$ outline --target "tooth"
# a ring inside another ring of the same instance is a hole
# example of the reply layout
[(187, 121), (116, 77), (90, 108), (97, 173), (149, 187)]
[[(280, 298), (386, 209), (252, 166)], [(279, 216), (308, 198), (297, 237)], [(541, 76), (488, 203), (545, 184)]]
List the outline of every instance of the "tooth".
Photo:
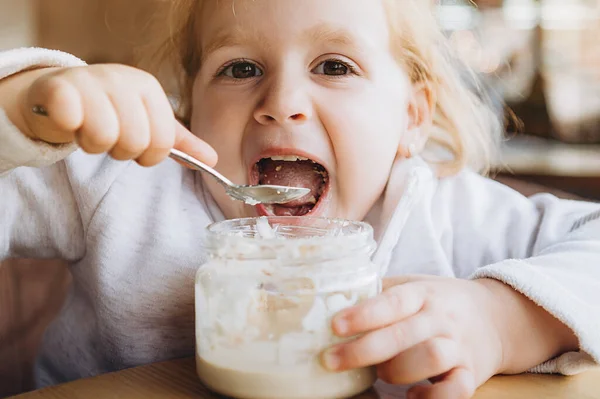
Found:
[(285, 155), (281, 156), (274, 156), (270, 157), (271, 160), (276, 161), (287, 161), (291, 162), (298, 161), (306, 161), (309, 159), (308, 158), (292, 155)]

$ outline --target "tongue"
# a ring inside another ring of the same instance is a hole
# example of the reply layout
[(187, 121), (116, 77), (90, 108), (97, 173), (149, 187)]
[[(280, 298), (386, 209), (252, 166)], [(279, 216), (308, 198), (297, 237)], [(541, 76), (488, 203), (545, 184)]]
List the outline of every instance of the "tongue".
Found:
[[(324, 183), (324, 170), (319, 165), (309, 161), (275, 161), (268, 159), (264, 159), (259, 164), (259, 168), (260, 174), (258, 183), (307, 188), (311, 190), (309, 194), (295, 201), (279, 205), (275, 208), (298, 208), (305, 207), (312, 208), (321, 194)], [(293, 209), (294, 213), (299, 210)]]
[(314, 205), (304, 205), (296, 207), (288, 207), (282, 204), (283, 205), (273, 205), (272, 210), (273, 214), (277, 216), (303, 216), (309, 213), (312, 209)]

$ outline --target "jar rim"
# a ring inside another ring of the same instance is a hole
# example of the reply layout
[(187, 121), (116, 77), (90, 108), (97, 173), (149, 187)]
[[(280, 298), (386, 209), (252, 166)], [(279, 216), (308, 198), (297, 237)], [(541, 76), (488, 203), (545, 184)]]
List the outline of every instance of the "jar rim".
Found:
[[(301, 250), (310, 247), (312, 255), (321, 259), (367, 253), (371, 255), (375, 248), (374, 234), (372, 226), (365, 222), (334, 218), (303, 216), (266, 216), (231, 219), (213, 223), (207, 226), (204, 245), (207, 250), (214, 253), (218, 251), (220, 256), (239, 259), (259, 259), (292, 258), (296, 257), (306, 261), (307, 252)], [(267, 228), (271, 228), (273, 236), (258, 236), (261, 223), (267, 223)], [(347, 252), (340, 254), (331, 253), (334, 248), (344, 248)], [(297, 254), (298, 250), (303, 253)]]

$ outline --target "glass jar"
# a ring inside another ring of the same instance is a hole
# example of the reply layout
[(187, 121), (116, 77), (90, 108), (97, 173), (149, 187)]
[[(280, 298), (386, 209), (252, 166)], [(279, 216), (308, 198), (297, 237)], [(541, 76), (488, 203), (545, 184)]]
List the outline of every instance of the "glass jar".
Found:
[(358, 369), (337, 373), (327, 371), (320, 364), (320, 354), (324, 349), (343, 341), (332, 333), (330, 322), (334, 314), (380, 292), (381, 282), (377, 268), (371, 259), (375, 246), (372, 228), (366, 223), (321, 218), (299, 217), (263, 217), (231, 220), (209, 226), (205, 243), (211, 260), (198, 270), (196, 280), (196, 355), (198, 375), (205, 385), (217, 392), (231, 397), (256, 399), (277, 398), (302, 399), (350, 397), (368, 389), (375, 382), (376, 374), (373, 368)]

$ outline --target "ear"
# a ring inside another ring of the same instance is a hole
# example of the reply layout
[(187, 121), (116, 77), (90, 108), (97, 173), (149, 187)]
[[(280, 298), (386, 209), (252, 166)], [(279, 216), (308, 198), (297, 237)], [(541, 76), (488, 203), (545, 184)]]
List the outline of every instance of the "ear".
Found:
[(407, 158), (420, 154), (423, 150), (428, 139), (431, 128), (433, 124), (433, 116), (435, 112), (435, 105), (436, 103), (433, 91), (427, 82), (422, 82), (414, 85), (407, 106), (407, 113), (408, 117), (406, 130), (403, 137), (398, 150), (400, 155)]

